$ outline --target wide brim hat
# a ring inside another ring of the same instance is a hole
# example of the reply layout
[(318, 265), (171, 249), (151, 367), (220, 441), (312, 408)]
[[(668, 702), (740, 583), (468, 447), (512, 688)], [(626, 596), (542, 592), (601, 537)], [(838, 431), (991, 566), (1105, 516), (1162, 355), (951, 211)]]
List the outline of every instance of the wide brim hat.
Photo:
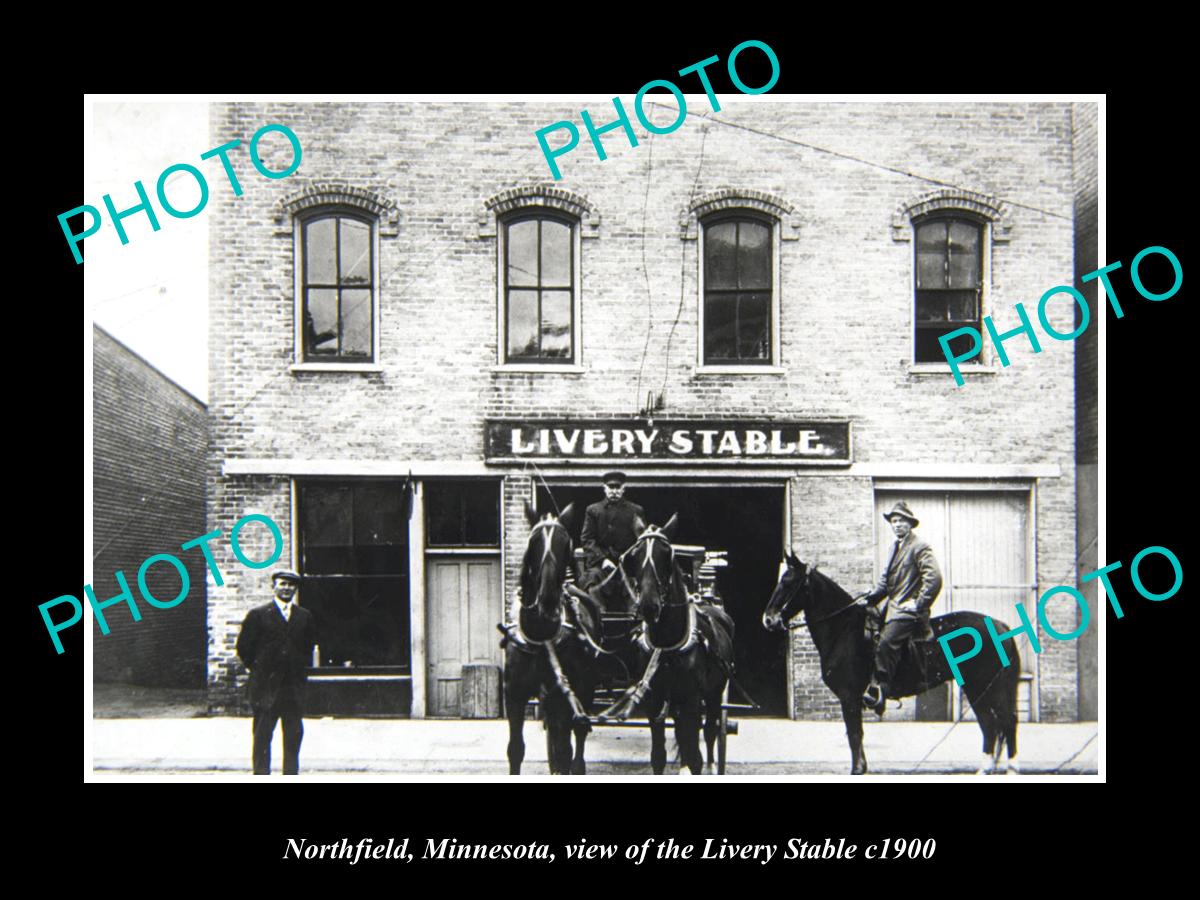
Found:
[(604, 474), (601, 479), (603, 484), (618, 483), (623, 485), (627, 482), (627, 478), (624, 472), (614, 470)]
[(883, 514), (883, 518), (890, 522), (891, 517), (895, 516), (899, 516), (910, 521), (914, 528), (919, 526), (919, 521), (908, 506), (904, 501), (899, 501), (893, 506), (891, 510)]
[(298, 583), (301, 581), (301, 577), (296, 571), (285, 569), (274, 570), (271, 576), (272, 583), (280, 579), (286, 579)]

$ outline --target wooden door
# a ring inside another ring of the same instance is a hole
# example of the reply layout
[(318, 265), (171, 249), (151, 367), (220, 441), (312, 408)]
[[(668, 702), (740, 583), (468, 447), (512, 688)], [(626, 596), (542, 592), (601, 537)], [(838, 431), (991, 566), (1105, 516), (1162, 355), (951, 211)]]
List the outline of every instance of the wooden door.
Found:
[(430, 716), (452, 717), (460, 715), (462, 667), (469, 662), (500, 666), (499, 636), (494, 626), (503, 619), (499, 561), (498, 557), (450, 556), (442, 557), (430, 555), (426, 563), (428, 648), (427, 657), (427, 709)]

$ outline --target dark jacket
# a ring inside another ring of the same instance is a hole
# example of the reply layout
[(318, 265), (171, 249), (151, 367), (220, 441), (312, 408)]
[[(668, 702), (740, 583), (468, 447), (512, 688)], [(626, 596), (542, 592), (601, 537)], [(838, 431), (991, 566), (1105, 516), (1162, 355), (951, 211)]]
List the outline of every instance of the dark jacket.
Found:
[(303, 707), (307, 668), (311, 665), (313, 648), (317, 641), (314, 618), (310, 611), (298, 605), (294, 606), (289, 620), (284, 618), (274, 600), (250, 610), (243, 623), (236, 648), (239, 657), (250, 671), (250, 702), (254, 709), (268, 709), (289, 704)]
[(598, 569), (606, 558), (616, 563), (621, 554), (636, 542), (637, 535), (634, 523), (636, 516), (645, 521), (645, 513), (642, 507), (623, 498), (611, 503), (606, 500), (592, 504), (587, 507), (581, 534), (585, 566), (590, 569)]
[(887, 565), (877, 584), (866, 596), (874, 604), (885, 597), (890, 598), (886, 619), (890, 620), (902, 616), (928, 618), (930, 608), (935, 601), (942, 587), (942, 575), (929, 544), (911, 532), (905, 540), (895, 542)]

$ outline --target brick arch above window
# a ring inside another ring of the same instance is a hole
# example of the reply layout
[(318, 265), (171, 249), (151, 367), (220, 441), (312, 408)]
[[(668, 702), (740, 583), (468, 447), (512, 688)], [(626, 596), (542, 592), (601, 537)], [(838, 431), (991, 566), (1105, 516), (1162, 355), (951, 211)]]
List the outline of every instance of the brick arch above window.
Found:
[(899, 243), (911, 241), (913, 233), (913, 220), (932, 213), (940, 212), (967, 211), (983, 218), (991, 224), (992, 243), (1004, 243), (1010, 241), (1013, 224), (1010, 207), (993, 196), (958, 188), (946, 188), (929, 192), (899, 206), (892, 216), (892, 238)]
[(558, 187), (537, 184), (505, 190), (486, 200), (478, 222), (478, 238), (496, 238), (498, 221), (512, 213), (527, 209), (555, 210), (565, 213), (578, 221), (580, 226), (580, 236), (585, 239), (599, 237), (600, 215), (592, 203), (580, 194)]
[(680, 214), (681, 240), (696, 240), (698, 235), (697, 225), (699, 221), (713, 214), (727, 210), (753, 210), (772, 217), (782, 223), (779, 231), (781, 240), (798, 240), (800, 223), (793, 206), (780, 197), (759, 191), (727, 188), (713, 191), (694, 199)]
[(397, 204), (376, 191), (339, 182), (321, 182), (310, 184), (300, 191), (284, 197), (276, 205), (276, 235), (292, 236), (292, 220), (310, 210), (322, 208), (337, 208), (361, 211), (366, 215), (377, 220), (381, 237), (398, 237), (400, 212)]

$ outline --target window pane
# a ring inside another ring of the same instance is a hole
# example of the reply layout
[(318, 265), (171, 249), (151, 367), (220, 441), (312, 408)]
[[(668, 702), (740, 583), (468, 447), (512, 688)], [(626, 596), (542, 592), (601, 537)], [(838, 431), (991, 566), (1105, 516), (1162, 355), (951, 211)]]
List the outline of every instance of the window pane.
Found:
[(739, 301), (738, 316), (738, 358), (743, 359), (769, 359), (769, 316), (770, 302), (768, 293), (741, 294)]
[(705, 362), (735, 358), (735, 315), (736, 296), (707, 295), (705, 306)]
[(311, 485), (302, 487), (301, 499), (303, 532), (302, 549), (302, 566), (304, 574), (341, 573), (351, 571), (353, 564), (351, 522), (351, 492), (345, 488)]
[(407, 564), (407, 542), (408, 520), (404, 513), (403, 486), (395, 484), (356, 485), (354, 492), (355, 534), (355, 573), (362, 575), (397, 575), (405, 572)]
[(372, 323), (371, 290), (348, 289), (342, 291), (342, 315), (343, 321), (342, 356), (370, 356), (372, 351)]
[(947, 225), (945, 220), (937, 220), (917, 226), (917, 289), (946, 287), (946, 241)]
[(744, 221), (738, 224), (738, 270), (739, 280), (738, 287), (753, 289), (770, 289), (771, 265), (770, 229), (761, 223)]
[(705, 228), (705, 288), (719, 289), (736, 288), (736, 259), (735, 255), (737, 222), (724, 222)]
[(528, 357), (537, 356), (538, 349), (537, 290), (510, 290), (508, 297), (508, 353), (510, 357)]
[(431, 545), (446, 546), (482, 545), (499, 546), (499, 492), (495, 482), (466, 481), (462, 482), (427, 482), (425, 489), (425, 501), (428, 541)]
[(563, 224), (552, 220), (543, 220), (541, 224), (542, 229), (541, 240), (541, 285), (552, 287), (571, 287), (571, 228)]
[(486, 545), (499, 546), (500, 540), (499, 507), (499, 495), (498, 486), (494, 483), (473, 483), (468, 485), (464, 495), (464, 502), (466, 533), (466, 542), (471, 545)]
[(952, 322), (966, 324), (978, 324), (978, 294), (974, 289), (965, 291), (921, 291), (917, 293), (917, 323), (940, 322)]
[(916, 227), (917, 243), (918, 252), (923, 252), (943, 254), (947, 236), (947, 222), (943, 219), (937, 219), (920, 224)]
[(322, 578), (306, 579), (303, 591), (303, 605), (313, 612), (319, 637), (322, 666), (410, 666), (410, 647), (407, 578)]
[(337, 275), (335, 255), (336, 249), (335, 236), (336, 218), (332, 217), (306, 223), (305, 228), (306, 244), (305, 248), (306, 284), (336, 284)]
[[(932, 362), (945, 363), (947, 359), (938, 341), (938, 337), (957, 329), (959, 325), (954, 325), (946, 328), (918, 328), (916, 334), (916, 362)], [(966, 334), (954, 338), (950, 343), (950, 352), (955, 355), (961, 355), (969, 351), (973, 346), (972, 335)], [(978, 364), (980, 360), (976, 357), (959, 364), (961, 366)]]
[(318, 353), (333, 354), (337, 352), (338, 327), (337, 316), (337, 291), (332, 289), (310, 289), (307, 293), (305, 320), (305, 338), (306, 352), (310, 354)]
[(537, 285), (537, 228), (538, 224), (536, 220), (526, 220), (507, 226), (508, 285)]
[(977, 286), (980, 268), (979, 241), (980, 227), (972, 223), (953, 221), (949, 227), (949, 259), (948, 288), (972, 288)]
[(541, 348), (543, 357), (554, 358), (568, 358), (571, 354), (571, 293), (567, 291), (542, 291), (542, 326), (541, 330), (542, 340)]
[(917, 252), (917, 289), (934, 289), (946, 287), (946, 274), (945, 255), (944, 248), (935, 254), (931, 253)]
[(341, 219), (341, 262), (340, 275), (342, 284), (369, 284), (371, 280), (370, 235), (370, 226), (352, 219)]

